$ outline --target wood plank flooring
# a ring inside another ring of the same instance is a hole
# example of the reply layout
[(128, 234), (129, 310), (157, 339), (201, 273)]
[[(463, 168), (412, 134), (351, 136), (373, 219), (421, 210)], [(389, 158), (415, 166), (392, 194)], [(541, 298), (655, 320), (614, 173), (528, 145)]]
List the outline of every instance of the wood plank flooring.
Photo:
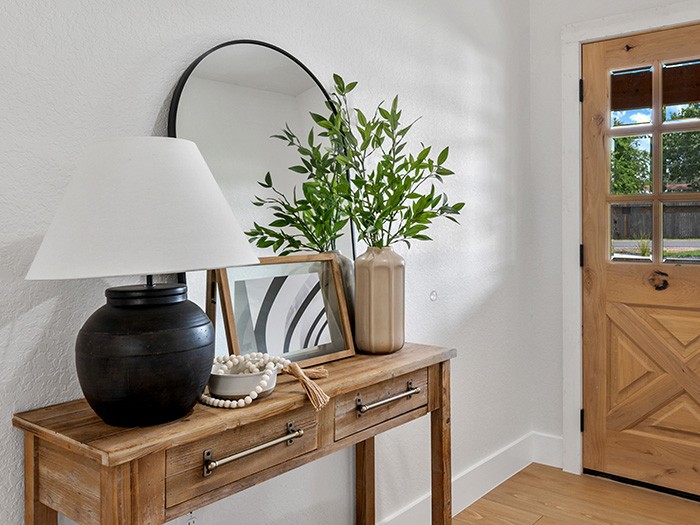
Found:
[(577, 476), (558, 469), (537, 464), (532, 464), (474, 503), (453, 519), (453, 525), (609, 525), (700, 525), (700, 503), (587, 475)]

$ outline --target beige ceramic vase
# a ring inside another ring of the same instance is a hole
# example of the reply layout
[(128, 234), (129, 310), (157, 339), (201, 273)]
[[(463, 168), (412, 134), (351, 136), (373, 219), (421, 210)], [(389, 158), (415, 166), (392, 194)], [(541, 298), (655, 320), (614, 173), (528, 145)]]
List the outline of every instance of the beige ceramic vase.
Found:
[(377, 354), (387, 354), (403, 348), (405, 338), (404, 325), (404, 296), (405, 266), (404, 259), (389, 247), (381, 248), (369, 247), (366, 252), (355, 260), (355, 343), (358, 350), (366, 353)]

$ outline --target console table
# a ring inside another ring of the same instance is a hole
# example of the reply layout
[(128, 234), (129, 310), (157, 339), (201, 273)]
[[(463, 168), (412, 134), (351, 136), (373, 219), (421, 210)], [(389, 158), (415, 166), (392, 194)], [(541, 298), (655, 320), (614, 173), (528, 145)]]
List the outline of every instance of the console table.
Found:
[(359, 355), (327, 364), (329, 378), (317, 381), (332, 399), (319, 413), (314, 411), (297, 381), (282, 375), (273, 394), (239, 410), (217, 409), (198, 404), (189, 416), (171, 423), (141, 428), (111, 427), (98, 418), (83, 399), (16, 414), (12, 423), (24, 432), (25, 497), (25, 524), (56, 524), (58, 511), (80, 524), (160, 524), (336, 451), (355, 445), (356, 463), (356, 523), (374, 524), (374, 435), (431, 413), (432, 525), (451, 523), (451, 469), (449, 360), (456, 355), (456, 350), (408, 343), (397, 353), (381, 356)]

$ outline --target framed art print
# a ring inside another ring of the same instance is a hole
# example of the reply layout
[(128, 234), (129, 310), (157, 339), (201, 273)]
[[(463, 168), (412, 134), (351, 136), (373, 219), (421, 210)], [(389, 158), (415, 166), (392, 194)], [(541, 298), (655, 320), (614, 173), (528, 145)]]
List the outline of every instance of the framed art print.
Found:
[(281, 356), (308, 366), (346, 357), (355, 354), (339, 266), (333, 253), (261, 258), (260, 264), (216, 270), (216, 274), (230, 354), (260, 352)]

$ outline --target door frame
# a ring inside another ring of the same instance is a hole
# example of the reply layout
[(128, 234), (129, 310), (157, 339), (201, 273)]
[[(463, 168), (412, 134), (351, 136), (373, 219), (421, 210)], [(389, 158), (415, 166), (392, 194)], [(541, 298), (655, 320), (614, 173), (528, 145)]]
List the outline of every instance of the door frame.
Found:
[(562, 395), (563, 402), (562, 433), (563, 440), (562, 465), (565, 472), (582, 473), (582, 441), (579, 411), (583, 405), (582, 387), (582, 286), (578, 247), (582, 238), (582, 206), (581, 105), (579, 101), (579, 79), (581, 75), (581, 47), (583, 43), (700, 22), (700, 6), (694, 1), (641, 10), (564, 26), (561, 33), (562, 59), (562, 187), (561, 223), (562, 227)]

